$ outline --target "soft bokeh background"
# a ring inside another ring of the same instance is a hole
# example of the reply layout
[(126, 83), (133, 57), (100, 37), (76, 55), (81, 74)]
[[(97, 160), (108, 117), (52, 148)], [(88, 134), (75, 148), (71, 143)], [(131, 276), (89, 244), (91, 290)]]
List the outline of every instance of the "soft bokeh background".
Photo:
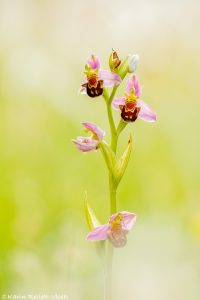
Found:
[[(107, 60), (112, 48), (116, 49), (123, 58), (129, 53), (139, 53), (141, 60), (138, 72), (143, 88), (143, 97), (158, 113), (158, 123), (148, 124), (139, 120), (125, 131), (119, 146), (122, 151), (131, 130), (134, 137), (134, 152), (126, 174), (120, 186), (118, 196), (118, 208), (133, 211), (138, 215), (138, 220), (126, 247), (116, 251), (114, 263), (114, 281), (115, 299), (160, 300), (200, 300), (200, 161), (199, 157), (200, 149), (200, 99), (199, 95), (200, 61), (199, 17), (200, 5), (199, 0), (168, 0), (112, 1), (100, 0), (76, 1), (62, 0), (53, 1), (9, 0), (0, 0), (0, 279), (1, 293), (66, 293), (70, 300), (103, 299), (102, 269), (92, 245), (84, 240), (88, 230), (83, 213), (83, 193), (87, 189), (89, 201), (103, 223), (108, 217), (107, 175), (100, 153), (80, 154), (71, 143), (72, 138), (83, 133), (80, 121), (94, 121), (107, 131), (106, 137), (109, 141), (109, 130), (103, 101), (99, 99), (94, 101), (77, 93), (83, 74), (84, 65), (89, 54), (95, 52), (100, 56), (103, 66), (107, 68)], [(121, 87), (118, 96), (124, 91)], [(116, 121), (120, 114), (115, 113)]]

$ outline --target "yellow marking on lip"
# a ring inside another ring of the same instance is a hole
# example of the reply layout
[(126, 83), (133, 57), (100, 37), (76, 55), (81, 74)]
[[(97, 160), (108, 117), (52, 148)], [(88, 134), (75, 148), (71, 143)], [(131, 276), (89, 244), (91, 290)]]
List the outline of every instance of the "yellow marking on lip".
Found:
[(118, 213), (116, 217), (111, 221), (108, 223), (113, 224), (121, 224), (121, 222), (124, 218), (124, 216), (120, 213)]

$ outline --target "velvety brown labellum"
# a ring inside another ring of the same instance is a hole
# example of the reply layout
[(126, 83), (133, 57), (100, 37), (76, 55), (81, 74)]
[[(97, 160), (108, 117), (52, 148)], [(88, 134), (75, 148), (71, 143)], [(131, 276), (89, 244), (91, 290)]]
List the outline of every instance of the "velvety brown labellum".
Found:
[(96, 97), (102, 95), (103, 91), (103, 80), (100, 80), (98, 81), (96, 86), (93, 86), (88, 83), (86, 89), (88, 96), (92, 97)]
[(130, 103), (129, 103), (125, 105), (120, 107), (121, 111), (121, 117), (122, 117), (124, 121), (129, 122), (133, 122), (137, 119), (140, 109), (139, 107), (134, 107), (136, 106), (131, 107)]

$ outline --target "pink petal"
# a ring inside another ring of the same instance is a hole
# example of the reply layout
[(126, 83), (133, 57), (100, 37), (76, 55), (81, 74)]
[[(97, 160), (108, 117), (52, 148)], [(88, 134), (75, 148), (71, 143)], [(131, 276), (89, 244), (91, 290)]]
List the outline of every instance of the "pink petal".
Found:
[(141, 94), (141, 89), (139, 83), (138, 77), (135, 75), (131, 75), (128, 80), (127, 82), (126, 93), (129, 94), (130, 94), (130, 91), (133, 87), (135, 90), (135, 96), (139, 97)]
[(100, 62), (99, 58), (95, 55), (92, 55), (88, 58), (87, 63), (93, 70), (99, 69), (100, 67)]
[(86, 88), (85, 87), (81, 87), (78, 92), (81, 94), (86, 94)]
[(109, 229), (110, 227), (111, 226), (107, 223), (108, 224), (102, 225), (100, 226), (95, 228), (95, 229), (88, 234), (86, 239), (89, 240), (105, 240), (107, 238)]
[(116, 214), (111, 215), (109, 219), (109, 221), (113, 221), (117, 216), (119, 213), (114, 213)]
[(156, 121), (157, 117), (156, 113), (150, 108), (147, 104), (140, 100), (137, 100), (137, 106), (141, 108), (139, 113), (138, 116), (141, 119), (148, 122), (152, 122)]
[(96, 124), (88, 122), (83, 122), (82, 125), (87, 129), (93, 133), (96, 134), (99, 140), (102, 140), (105, 134), (105, 133), (100, 127), (99, 128)]
[(133, 226), (136, 220), (136, 215), (133, 213), (124, 211), (120, 213), (124, 216), (124, 220), (122, 221), (122, 225), (123, 229), (128, 231), (131, 230), (131, 229)]
[(75, 139), (71, 141), (76, 145), (77, 149), (81, 151), (82, 152), (88, 152), (93, 151), (97, 149), (98, 141), (95, 140), (89, 137), (78, 137)]
[(88, 82), (87, 77), (88, 76), (85, 76), (81, 84), (81, 86), (86, 83)]
[(86, 88), (82, 86), (82, 85), (87, 83), (88, 81), (86, 76), (85, 76), (81, 84), (79, 91), (80, 94), (86, 94)]
[(124, 216), (124, 220), (122, 222), (122, 226), (123, 230), (129, 231), (132, 227), (134, 224), (136, 220), (136, 215), (133, 213), (125, 211), (121, 211), (123, 212), (113, 214), (110, 218), (109, 221), (111, 221), (111, 222), (116, 218), (118, 214), (122, 214)]
[(121, 80), (121, 79), (118, 74), (110, 72), (111, 71), (105, 70), (99, 70), (99, 79), (104, 81), (103, 85), (105, 86), (103, 87), (109, 87), (118, 86), (120, 84)]
[(125, 97), (120, 97), (122, 98), (114, 98), (112, 102), (112, 105), (114, 109), (119, 110), (120, 110), (119, 104), (120, 105), (125, 105), (126, 99)]

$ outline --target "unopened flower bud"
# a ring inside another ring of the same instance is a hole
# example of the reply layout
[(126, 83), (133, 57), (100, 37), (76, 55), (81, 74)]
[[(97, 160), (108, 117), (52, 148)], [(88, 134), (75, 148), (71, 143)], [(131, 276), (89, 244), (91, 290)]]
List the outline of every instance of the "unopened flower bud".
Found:
[(136, 54), (134, 55), (128, 55), (121, 65), (120, 65), (119, 69), (118, 74), (121, 78), (121, 79), (125, 79), (123, 78), (128, 74), (126, 73), (131, 73), (135, 72), (138, 66), (139, 58), (140, 57)]
[(110, 70), (114, 72), (118, 70), (117, 69), (121, 63), (121, 60), (120, 60), (116, 51), (112, 50), (112, 52), (110, 56), (109, 61)]
[(128, 72), (130, 73), (134, 73), (136, 70), (138, 66), (139, 62), (139, 57), (136, 53), (135, 55), (129, 55), (128, 58), (128, 65), (129, 63), (128, 68)]

